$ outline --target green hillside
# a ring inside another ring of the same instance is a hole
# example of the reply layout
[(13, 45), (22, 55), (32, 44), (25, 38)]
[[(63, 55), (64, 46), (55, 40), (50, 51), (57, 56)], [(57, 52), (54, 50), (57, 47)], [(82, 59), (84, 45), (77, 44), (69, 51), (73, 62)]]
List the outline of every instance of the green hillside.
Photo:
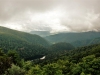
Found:
[(100, 44), (100, 37), (93, 39), (89, 44), (89, 45), (94, 44)]
[(53, 42), (51, 43), (64, 42), (71, 43), (76, 41), (89, 40), (87, 39), (91, 40), (95, 38), (100, 37), (100, 32), (96, 32), (90, 31), (91, 32), (86, 32), (74, 33), (75, 32), (71, 33), (60, 33), (53, 35), (52, 35), (45, 37), (48, 41)]
[(72, 45), (76, 47), (88, 46), (91, 45), (96, 44), (100, 44), (100, 37), (93, 39), (82, 40), (78, 41), (80, 40), (72, 42), (71, 43)]
[[(93, 44), (88, 44), (93, 40), (89, 39), (91, 40), (88, 39), (86, 40), (82, 40), (78, 41), (80, 40), (72, 42), (71, 43), (72, 45), (76, 47), (81, 47), (91, 45)], [(95, 44), (97, 44), (96, 42)]]
[(56, 43), (50, 46), (50, 50), (54, 52), (65, 51), (74, 49), (74, 46), (68, 43), (64, 42), (58, 42), (60, 43)]
[(14, 30), (3, 27), (0, 26), (0, 34), (4, 34), (2, 36), (5, 34), (6, 36), (6, 34), (10, 36), (11, 37), (15, 37), (20, 39), (21, 40), (27, 41), (28, 42), (32, 44), (39, 44), (45, 46), (49, 46), (49, 42), (47, 41), (43, 38), (37, 35), (34, 35), (27, 33)]
[(15, 50), (19, 53), (22, 58), (35, 57), (33, 56), (38, 55), (47, 54), (47, 49), (44, 47), (48, 47), (50, 45), (48, 41), (47, 41), (43, 38), (37, 35), (34, 35), (23, 32), (18, 31), (10, 29), (4, 27), (0, 27), (0, 49), (1, 47), (4, 51), (5, 52), (9, 51), (10, 50)]
[[(84, 34), (85, 37), (81, 37), (83, 36), (83, 34), (79, 33), (77, 33), (77, 37), (74, 36), (76, 36), (76, 32), (75, 35), (73, 32), (73, 37), (71, 33), (68, 37), (67, 41), (65, 41), (65, 39), (62, 39), (65, 42), (61, 42), (53, 44), (50, 46), (48, 42), (44, 39), (36, 35), (32, 35), (24, 32), (17, 31), (2, 27), (0, 27), (1, 28), (0, 31), (0, 74), (3, 75), (99, 75), (100, 73), (100, 44), (96, 44), (100, 42), (99, 40), (100, 38), (95, 38), (99, 36), (99, 32), (88, 32), (84, 33)], [(66, 39), (66, 37), (66, 35), (61, 36), (60, 34), (58, 38), (56, 36), (56, 42), (60, 41), (62, 37), (65, 36)], [(75, 48), (73, 47), (75, 46), (72, 45), (81, 46), (81, 45), (85, 47)], [(75, 40), (77, 41), (73, 43), (73, 45), (69, 43), (65, 43), (69, 41), (70, 42), (75, 41)], [(41, 59), (39, 58), (44, 57), (44, 56), (46, 57)], [(90, 45), (90, 46), (84, 46), (86, 45)], [(69, 38), (68, 38), (69, 36), (71, 37)], [(95, 44), (93, 45), (90, 44)]]
[[(59, 54), (61, 55), (54, 56), (55, 53), (50, 55), (52, 55), (52, 58), (50, 58), (43, 60), (36, 60), (39, 62), (33, 61), (23, 61), (23, 60), (19, 58), (18, 54), (15, 52), (10, 52), (6, 54), (3, 53), (1, 49), (0, 50), (0, 63), (4, 63), (2, 64), (0, 64), (0, 67), (3, 67), (1, 68), (0, 69), (0, 74), (9, 75), (17, 75), (15, 74), (22, 75), (99, 75), (100, 73), (100, 44), (96, 44), (98, 45), (93, 45), (79, 48), (65, 52)], [(12, 57), (13, 59), (10, 58)]]

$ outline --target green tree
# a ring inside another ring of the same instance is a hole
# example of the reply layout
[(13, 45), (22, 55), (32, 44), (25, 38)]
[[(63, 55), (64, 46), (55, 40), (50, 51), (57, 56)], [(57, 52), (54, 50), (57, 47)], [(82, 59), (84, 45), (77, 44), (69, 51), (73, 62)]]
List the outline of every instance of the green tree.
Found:
[(48, 64), (43, 67), (43, 72), (44, 70), (43, 75), (63, 75), (62, 72), (62, 71), (57, 63), (51, 63), (53, 64)]
[(90, 55), (85, 57), (82, 59), (82, 62), (80, 62), (77, 64), (76, 65), (73, 69), (72, 72), (73, 70), (73, 75), (76, 75), (83, 74), (83, 73), (87, 75), (99, 75), (100, 73), (100, 66), (99, 68), (100, 64), (100, 58), (95, 58), (95, 56), (94, 55)]
[(11, 68), (10, 68), (6, 71), (4, 75), (25, 75), (25, 70), (20, 68), (20, 67), (13, 64), (12, 64)]
[(10, 68), (12, 63), (10, 58), (8, 57), (7, 56), (7, 55), (2, 52), (2, 49), (0, 49), (0, 74), (2, 74), (9, 68)]
[(12, 62), (17, 65), (19, 65), (21, 60), (18, 53), (14, 50), (9, 50), (7, 54), (7, 56), (11, 58)]
[(29, 73), (25, 75), (43, 75), (42, 72), (42, 70), (41, 70), (39, 65), (35, 65), (35, 66), (31, 68), (28, 72)]

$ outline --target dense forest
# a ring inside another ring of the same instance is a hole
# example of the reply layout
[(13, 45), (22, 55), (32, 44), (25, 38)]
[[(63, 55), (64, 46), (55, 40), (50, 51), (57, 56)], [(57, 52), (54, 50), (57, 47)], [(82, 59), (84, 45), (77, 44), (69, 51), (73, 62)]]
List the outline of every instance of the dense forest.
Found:
[[(52, 43), (65, 42), (70, 43), (76, 47), (80, 47), (85, 46), (92, 44), (95, 44), (100, 43), (99, 40), (100, 42), (100, 37), (99, 39), (100, 35), (100, 32), (90, 31), (88, 32), (83, 32), (77, 33), (75, 32), (71, 33), (73, 32), (69, 33), (60, 33), (48, 36), (44, 37), (46, 39)], [(99, 41), (96, 40), (97, 38), (98, 40)], [(93, 42), (94, 39), (94, 43)]]
[[(100, 75), (100, 43), (99, 33), (94, 32), (90, 34), (91, 35), (93, 36), (94, 34), (95, 33), (96, 36), (90, 39), (89, 38), (81, 40), (75, 40), (76, 37), (73, 37), (74, 40), (79, 42), (71, 43), (67, 43), (67, 39), (66, 41), (60, 41), (56, 43), (52, 43), (49, 39), (48, 41), (44, 39), (44, 38), (37, 35), (35, 35), (27, 33), (14, 30), (9, 29), (4, 27), (0, 27), (0, 75)], [(78, 46), (82, 43), (82, 47)], [(79, 35), (79, 34), (80, 33), (76, 34)], [(77, 46), (74, 45), (79, 45)], [(83, 36), (82, 38), (84, 38)], [(86, 44), (87, 43), (89, 44)]]
[(0, 48), (1, 48), (5, 51), (3, 52), (8, 52), (8, 50), (15, 50), (19, 53), (22, 58), (28, 58), (33, 56), (34, 57), (36, 55), (46, 54), (47, 52), (46, 46), (47, 47), (51, 44), (43, 38), (37, 35), (33, 35), (28, 33), (18, 31), (9, 29), (4, 27), (0, 27)]
[(69, 51), (65, 53), (61, 53), (63, 54), (59, 55), (59, 57), (55, 56), (51, 59), (47, 58), (49, 59), (41, 60), (36, 60), (39, 62), (33, 61), (25, 61), (19, 57), (18, 53), (15, 51), (10, 51), (6, 54), (3, 53), (1, 49), (0, 52), (0, 74), (3, 75), (99, 75), (100, 73), (100, 66), (99, 68), (100, 64), (100, 44), (96, 44), (98, 45), (93, 45), (85, 47), (79, 48), (72, 50)]

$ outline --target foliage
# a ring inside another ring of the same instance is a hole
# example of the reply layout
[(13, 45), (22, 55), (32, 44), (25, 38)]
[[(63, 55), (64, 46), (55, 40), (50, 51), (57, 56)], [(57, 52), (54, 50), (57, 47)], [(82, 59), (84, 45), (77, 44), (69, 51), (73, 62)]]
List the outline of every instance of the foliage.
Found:
[(11, 68), (10, 68), (6, 71), (4, 75), (25, 75), (25, 70), (20, 68), (20, 67), (13, 64), (12, 64)]
[(0, 74), (3, 74), (5, 71), (6, 70), (11, 67), (11, 65), (12, 63), (10, 58), (8, 57), (7, 56), (7, 55), (2, 52), (2, 49), (0, 49)]
[(71, 44), (63, 42), (59, 42), (59, 43), (54, 44), (50, 46), (50, 50), (53, 50), (53, 52), (56, 51), (61, 51), (64, 50), (62, 51), (70, 50), (74, 49), (74, 45), (73, 47)]
[[(7, 28), (4, 28), (0, 27), (0, 75), (99, 75), (100, 73), (100, 44), (98, 44), (82, 47), (74, 49), (74, 48), (71, 44), (63, 42), (58, 43), (54, 44), (51, 46), (47, 48), (48, 43), (42, 39), (40, 42), (40, 37), (35, 35), (34, 36), (30, 34), (22, 32), (11, 30)], [(46, 57), (47, 58), (43, 60), (39, 60), (40, 56), (42, 56), (45, 55)], [(83, 35), (87, 35), (86, 33)], [(85, 38), (83, 37), (81, 36), (81, 38)], [(92, 34), (91, 32), (90, 36)], [(80, 32), (78, 35), (79, 36)], [(97, 35), (100, 33), (96, 34)], [(63, 36), (59, 37), (60, 38)], [(8, 50), (8, 54), (7, 52)], [(34, 60), (35, 59), (37, 60)]]

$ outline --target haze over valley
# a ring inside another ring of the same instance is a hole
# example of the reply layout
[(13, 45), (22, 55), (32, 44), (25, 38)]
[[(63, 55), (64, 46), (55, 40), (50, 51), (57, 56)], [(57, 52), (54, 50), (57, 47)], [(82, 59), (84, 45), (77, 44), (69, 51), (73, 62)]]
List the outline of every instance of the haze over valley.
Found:
[(100, 0), (0, 0), (0, 75), (99, 75), (100, 73), (100, 7)]

